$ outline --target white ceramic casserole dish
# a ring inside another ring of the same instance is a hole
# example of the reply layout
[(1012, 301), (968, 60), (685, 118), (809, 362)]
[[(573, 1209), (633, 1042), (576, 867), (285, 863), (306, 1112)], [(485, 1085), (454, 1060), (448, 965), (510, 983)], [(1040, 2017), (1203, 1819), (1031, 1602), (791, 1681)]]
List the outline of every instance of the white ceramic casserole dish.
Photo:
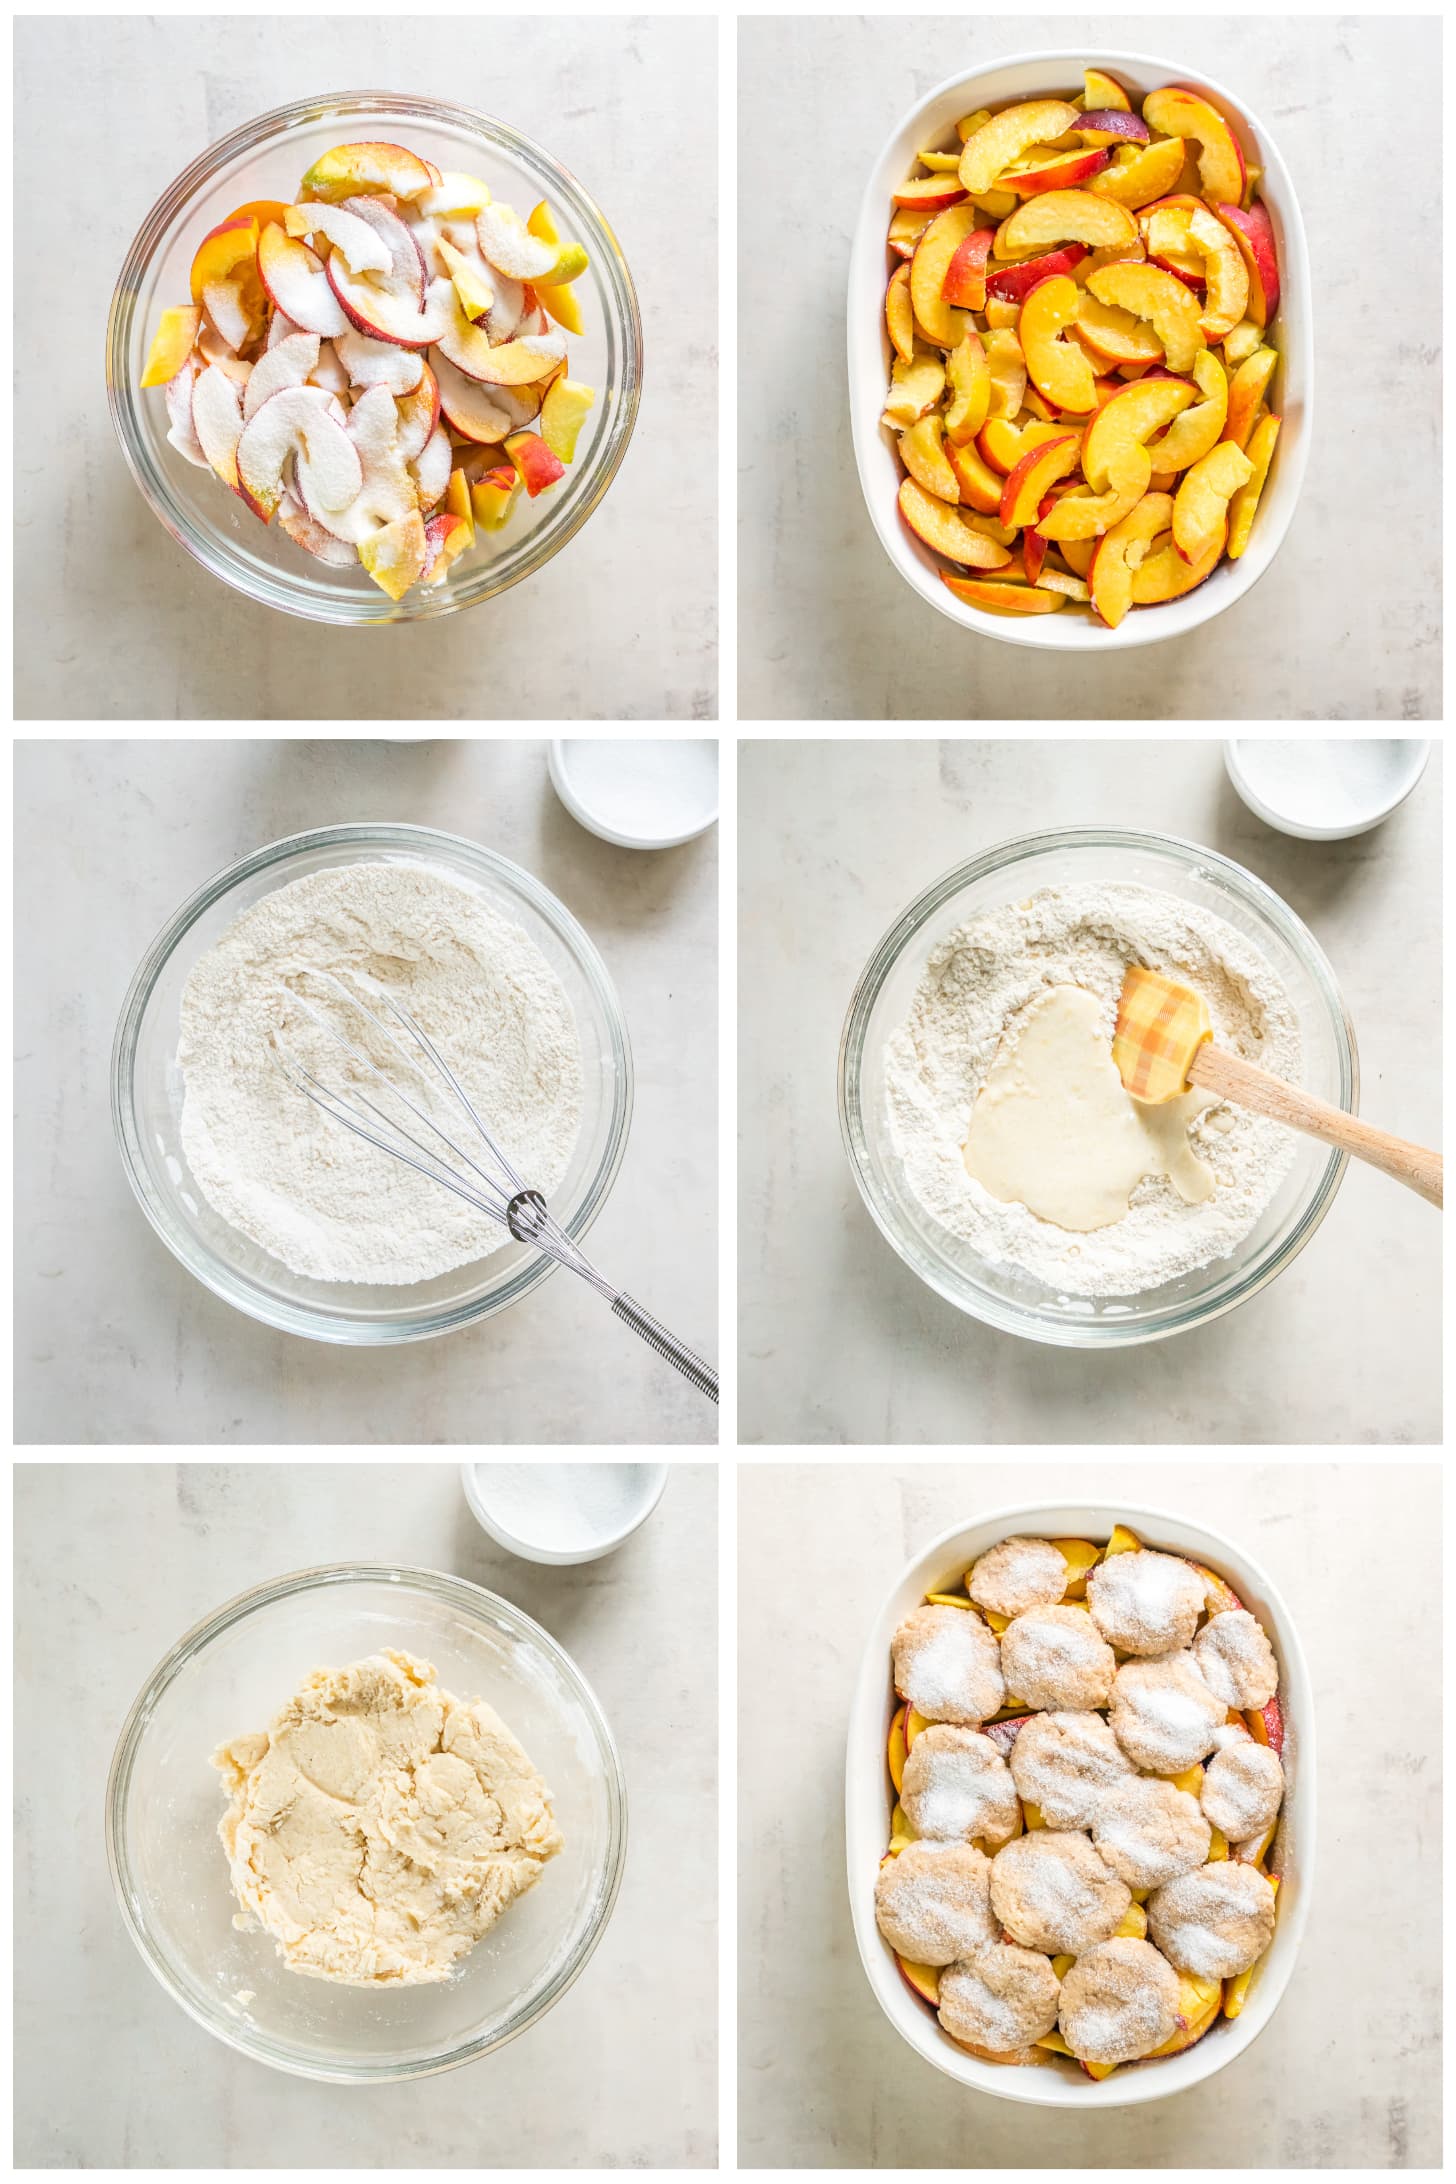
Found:
[[(1027, 2104), (1090, 2111), (1142, 2104), (1175, 2095), (1215, 2075), (1251, 2044), (1269, 2021), (1289, 1981), (1308, 1917), (1315, 1844), (1315, 1765), (1313, 1704), (1307, 1667), (1288, 1610), (1262, 1569), (1221, 1533), (1185, 1517), (1137, 1505), (1084, 1502), (1041, 1503), (1002, 1509), (940, 1535), (909, 1563), (891, 1588), (868, 1634), (849, 1723), (846, 1770), (846, 1853), (851, 1911), (860, 1955), (873, 1992), (889, 2020), (919, 2055), (967, 2088)], [(894, 1799), (886, 1762), (887, 1733), (894, 1708), (890, 1647), (894, 1630), (929, 1590), (958, 1589), (971, 1562), (1001, 1540), (1015, 1535), (1106, 1540), (1118, 1521), (1131, 1528), (1147, 1546), (1187, 1555), (1223, 1575), (1267, 1631), (1278, 1659), (1285, 1734), (1286, 1797), (1269, 1863), (1280, 1878), (1276, 1932), (1237, 2018), (1221, 2018), (1195, 2045), (1173, 2056), (1121, 2067), (1099, 2083), (1066, 2062), (1033, 2067), (983, 2063), (947, 2038), (928, 2006), (911, 1992), (875, 1922), (875, 1879), (887, 1844)]]
[[(848, 285), (847, 334), (852, 436), (860, 480), (872, 523), (892, 563), (922, 598), (961, 627), (1014, 644), (1055, 651), (1104, 653), (1154, 643), (1194, 630), (1242, 597), (1268, 568), (1288, 529), (1303, 481), (1313, 423), (1313, 338), (1309, 260), (1302, 219), (1286, 164), (1267, 126), (1234, 93), (1170, 60), (1139, 53), (1069, 50), (1017, 55), (991, 68), (948, 79), (921, 99), (893, 130), (870, 173), (852, 244)], [(1264, 169), (1259, 191), (1274, 223), (1282, 294), (1272, 330), (1281, 358), (1269, 391), (1269, 404), (1284, 420), (1246, 551), (1236, 562), (1223, 561), (1209, 579), (1180, 599), (1130, 611), (1118, 628), (1110, 630), (1078, 606), (1034, 618), (992, 613), (960, 602), (942, 582), (940, 559), (910, 533), (898, 515), (896, 496), (902, 475), (892, 432), (880, 423), (892, 363), (883, 298), (892, 265), (885, 241), (893, 190), (910, 172), (919, 148), (944, 142), (961, 116), (980, 108), (1078, 90), (1087, 65), (1106, 70), (1138, 105), (1149, 90), (1184, 84), (1209, 99), (1232, 125), (1244, 153)]]

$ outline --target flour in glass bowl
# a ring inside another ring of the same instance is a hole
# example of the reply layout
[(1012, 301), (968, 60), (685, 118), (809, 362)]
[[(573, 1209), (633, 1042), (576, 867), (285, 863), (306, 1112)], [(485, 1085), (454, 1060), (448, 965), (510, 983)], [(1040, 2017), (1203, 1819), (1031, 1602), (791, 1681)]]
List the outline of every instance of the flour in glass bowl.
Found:
[(1110, 1042), (1125, 970), (1134, 962), (1195, 988), (1209, 1006), (1215, 1041), (1276, 1075), (1298, 1081), (1301, 1055), (1297, 1018), (1287, 992), (1252, 942), (1216, 914), (1168, 894), (1132, 884), (1056, 886), (970, 920), (935, 945), (904, 1023), (886, 1042), (885, 1083), (890, 1136), (910, 1190), (933, 1221), (992, 1263), (1018, 1267), (1058, 1292), (1084, 1297), (1132, 1297), (1233, 1253), (1255, 1225), (1294, 1159), (1293, 1133), (1228, 1102), (1211, 1105), (1190, 1127), (1190, 1144), (1214, 1171), (1214, 1196), (1204, 1203), (1187, 1204), (1165, 1179), (1149, 1177), (1135, 1187), (1126, 1217), (1098, 1230), (1074, 1234), (1036, 1216), (1023, 1205), (998, 1201), (968, 1174), (962, 1157), (972, 1110), (1004, 1038), (1028, 1004), (1054, 986), (1080, 986), (1100, 999)]
[[(348, 1078), (355, 1067), (293, 1001), (301, 992), (362, 1046), (368, 1030), (335, 1003), (313, 973), (361, 973), (389, 989), (436, 1044), (527, 1184), (549, 1194), (567, 1172), (581, 1123), (582, 1057), (572, 1005), (555, 971), (530, 936), (474, 888), (436, 865), (376, 860), (322, 870), (275, 889), (241, 913), (193, 967), (182, 996), (178, 1059), (185, 1085), (180, 1138), (193, 1178), (216, 1213), (296, 1273), (325, 1283), (416, 1284), (486, 1257), (510, 1241), (504, 1227), (332, 1119), (287, 1080), (271, 1052), (275, 1035), (326, 1083)], [(372, 1055), (418, 1098), (421, 1091), (386, 1048)], [(377, 1098), (378, 1086), (358, 1070), (354, 1081)]]

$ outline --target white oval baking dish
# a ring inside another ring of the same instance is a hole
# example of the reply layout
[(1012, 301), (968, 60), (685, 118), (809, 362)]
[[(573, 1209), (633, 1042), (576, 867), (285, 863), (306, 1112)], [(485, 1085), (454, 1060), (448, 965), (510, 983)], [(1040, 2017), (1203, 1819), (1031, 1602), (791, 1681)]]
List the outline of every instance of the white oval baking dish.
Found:
[[(1209, 2079), (1248, 2047), (1268, 2023), (1288, 1983), (1308, 1917), (1315, 1844), (1315, 1763), (1313, 1706), (1308, 1670), (1288, 1610), (1262, 1569), (1221, 1533), (1185, 1517), (1136, 1505), (1052, 1502), (1000, 1509), (942, 1534), (910, 1562), (890, 1590), (868, 1634), (851, 1710), (846, 1761), (846, 1853), (851, 1910), (858, 1948), (872, 1990), (891, 2023), (924, 2059), (968, 2088), (1031, 2105), (1094, 2111), (1161, 2100)], [(911, 1993), (875, 1923), (874, 1890), (894, 1802), (886, 1761), (887, 1736), (894, 1705), (889, 1649), (895, 1628), (928, 1591), (958, 1587), (969, 1564), (1001, 1539), (1015, 1535), (1105, 1540), (1120, 1521), (1151, 1546), (1189, 1555), (1225, 1577), (1268, 1632), (1278, 1659), (1285, 1732), (1286, 1799), (1270, 1863), (1281, 1879), (1275, 1935), (1238, 2018), (1220, 2020), (1197, 2044), (1175, 2056), (1121, 2068), (1099, 2083), (1071, 2066), (1038, 2068), (984, 2063), (949, 2041), (925, 2003)]]
[[(948, 79), (921, 99), (892, 131), (869, 176), (851, 250), (847, 314), (848, 364), (852, 435), (861, 486), (872, 523), (892, 563), (923, 599), (960, 626), (1009, 643), (1054, 651), (1105, 652), (1142, 646), (1185, 634), (1222, 612), (1246, 593), (1270, 565), (1290, 525), (1306, 468), (1313, 418), (1313, 340), (1310, 271), (1302, 218), (1287, 167), (1271, 132), (1243, 101), (1212, 79), (1193, 74), (1176, 62), (1140, 53), (1074, 50), (1020, 54), (989, 68)], [(1183, 84), (1208, 97), (1231, 123), (1244, 151), (1264, 169), (1260, 188), (1274, 225), (1279, 252), (1282, 301), (1274, 324), (1281, 358), (1270, 393), (1283, 423), (1247, 549), (1236, 562), (1224, 561), (1209, 579), (1181, 599), (1131, 611), (1114, 631), (1075, 609), (1029, 618), (994, 614), (959, 602), (940, 579), (941, 562), (900, 522), (896, 497), (902, 475), (892, 433), (879, 423), (891, 369), (883, 303), (890, 268), (885, 243), (892, 190), (907, 176), (919, 147), (941, 141), (961, 116), (978, 108), (1078, 88), (1084, 66), (1103, 68), (1138, 98), (1166, 84)]]

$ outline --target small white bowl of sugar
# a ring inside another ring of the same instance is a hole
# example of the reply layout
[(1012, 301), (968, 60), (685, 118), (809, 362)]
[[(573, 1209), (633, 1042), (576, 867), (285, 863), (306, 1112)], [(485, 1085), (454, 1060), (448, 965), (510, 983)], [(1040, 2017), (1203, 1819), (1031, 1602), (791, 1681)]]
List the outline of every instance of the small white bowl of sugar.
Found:
[(715, 738), (666, 737), (553, 739), (549, 755), (551, 781), (561, 802), (576, 821), (602, 839), (619, 847), (649, 850), (676, 847), (705, 832), (717, 820), (719, 799), (718, 746)]
[(492, 1539), (519, 1557), (543, 1564), (566, 1565), (592, 1561), (619, 1548), (651, 1515), (662, 1495), (668, 1472), (667, 1464), (611, 1463), (466, 1463), (462, 1465), (463, 1485), (472, 1514)]
[(1236, 738), (1225, 743), (1225, 763), (1232, 785), (1247, 807), (1274, 829), (1305, 840), (1330, 841), (1350, 838), (1381, 824), (1412, 793), (1424, 772), (1430, 749), (1429, 740), (1376, 737), (1372, 738)]

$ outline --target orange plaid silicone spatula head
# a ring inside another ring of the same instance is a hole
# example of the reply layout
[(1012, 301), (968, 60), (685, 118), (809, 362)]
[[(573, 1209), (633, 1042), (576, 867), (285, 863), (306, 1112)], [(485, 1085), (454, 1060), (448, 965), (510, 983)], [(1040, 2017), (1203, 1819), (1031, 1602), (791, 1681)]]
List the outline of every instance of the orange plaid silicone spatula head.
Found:
[(1366, 1161), (1438, 1205), (1442, 1204), (1442, 1156), (1368, 1124), (1215, 1045), (1208, 1009), (1196, 991), (1135, 964), (1126, 971), (1112, 1043), (1112, 1056), (1123, 1085), (1131, 1097), (1148, 1104), (1164, 1104), (1194, 1087), (1264, 1115)]
[(1191, 1066), (1199, 1048), (1213, 1037), (1207, 1005), (1192, 989), (1139, 966), (1130, 966), (1125, 976), (1112, 1045), (1113, 1059), (1127, 1092), (1147, 1104), (1165, 1104), (1188, 1090)]

